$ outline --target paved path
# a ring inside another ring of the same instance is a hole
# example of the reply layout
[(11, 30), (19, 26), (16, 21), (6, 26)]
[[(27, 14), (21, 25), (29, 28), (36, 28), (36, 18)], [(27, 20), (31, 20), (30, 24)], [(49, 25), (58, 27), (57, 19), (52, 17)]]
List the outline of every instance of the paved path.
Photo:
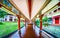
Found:
[(29, 26), (26, 28), (25, 29), (25, 25), (22, 29), (21, 27), (21, 31), (18, 31), (14, 33), (14, 34), (9, 37), (10, 38), (39, 38), (40, 34), (39, 36), (39, 29), (36, 25), (35, 27)]

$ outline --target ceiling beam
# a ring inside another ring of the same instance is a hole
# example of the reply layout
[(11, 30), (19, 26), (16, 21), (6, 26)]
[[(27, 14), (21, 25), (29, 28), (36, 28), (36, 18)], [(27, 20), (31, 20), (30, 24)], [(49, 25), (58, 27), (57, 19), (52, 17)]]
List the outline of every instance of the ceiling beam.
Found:
[(32, 0), (28, 0), (28, 4), (29, 12), (29, 17), (31, 20), (31, 12), (32, 4)]

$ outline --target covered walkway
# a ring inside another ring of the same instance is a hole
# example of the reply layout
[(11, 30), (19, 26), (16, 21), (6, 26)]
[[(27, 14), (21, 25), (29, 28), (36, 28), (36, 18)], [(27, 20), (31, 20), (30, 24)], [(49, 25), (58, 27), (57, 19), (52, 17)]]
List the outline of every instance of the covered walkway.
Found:
[[(55, 38), (44, 31), (43, 31), (43, 25), (49, 25), (47, 19), (43, 20), (44, 19), (44, 17), (51, 18), (55, 16), (60, 15), (59, 11), (60, 12), (60, 0), (49, 0), (47, 1), (47, 0), (9, 0), (7, 1), (7, 0), (3, 0), (3, 1), (1, 1), (1, 3), (0, 3), (0, 9), (2, 10), (9, 13), (9, 14), (11, 14), (17, 17), (17, 23), (18, 23), (18, 31), (8, 37), (8, 38)], [(53, 20), (54, 21), (53, 23), (56, 24), (54, 23), (55, 21), (56, 20), (57, 23), (59, 25), (60, 24), (60, 21), (59, 21), (60, 20), (60, 17), (58, 18), (58, 22), (57, 19)], [(39, 24), (39, 28), (36, 26), (36, 22), (35, 22), (37, 18), (39, 18), (38, 22), (39, 21), (38, 25)], [(24, 27), (23, 28), (21, 28), (21, 23), (20, 22), (22, 21), (21, 19), (23, 19), (23, 22), (24, 22)], [(5, 2), (7, 2), (5, 6)], [(53, 24), (50, 24), (50, 25), (53, 25)], [(44, 21), (45, 23), (43, 23)], [(56, 9), (57, 9), (57, 10)], [(51, 14), (51, 15), (50, 14)], [(53, 15), (54, 14), (54, 15)], [(49, 15), (50, 15), (50, 16)], [(10, 19), (11, 20), (11, 19)], [(16, 20), (16, 19), (15, 19)]]

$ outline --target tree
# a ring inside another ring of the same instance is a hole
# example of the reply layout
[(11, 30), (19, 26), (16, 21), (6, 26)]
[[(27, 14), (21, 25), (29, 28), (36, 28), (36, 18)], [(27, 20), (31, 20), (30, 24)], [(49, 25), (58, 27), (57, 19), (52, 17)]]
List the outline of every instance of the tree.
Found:
[[(4, 11), (0, 9), (0, 18), (4, 18), (5, 15), (7, 15), (7, 12)], [(2, 20), (1, 22), (0, 20), (0, 24), (3, 24)]]
[(43, 20), (43, 24), (44, 26), (48, 26), (49, 24), (48, 25), (48, 20), (47, 15)]
[(7, 12), (4, 11), (0, 9), (0, 18), (3, 18), (6, 14), (7, 16)]

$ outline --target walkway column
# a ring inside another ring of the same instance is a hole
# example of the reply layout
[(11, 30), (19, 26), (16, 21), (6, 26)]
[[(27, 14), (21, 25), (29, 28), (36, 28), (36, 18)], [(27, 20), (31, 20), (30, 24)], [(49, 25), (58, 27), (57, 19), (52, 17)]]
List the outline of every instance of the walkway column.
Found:
[(21, 16), (17, 15), (18, 21), (18, 30), (20, 30), (20, 17)]
[(40, 17), (40, 30), (42, 30), (42, 17)]
[(42, 38), (42, 19), (44, 14), (43, 14), (39, 16), (40, 18), (40, 30), (39, 35), (40, 33), (39, 38)]
[(42, 19), (44, 14), (40, 15), (40, 30), (42, 30)]
[(18, 18), (18, 30), (20, 30), (20, 18)]

